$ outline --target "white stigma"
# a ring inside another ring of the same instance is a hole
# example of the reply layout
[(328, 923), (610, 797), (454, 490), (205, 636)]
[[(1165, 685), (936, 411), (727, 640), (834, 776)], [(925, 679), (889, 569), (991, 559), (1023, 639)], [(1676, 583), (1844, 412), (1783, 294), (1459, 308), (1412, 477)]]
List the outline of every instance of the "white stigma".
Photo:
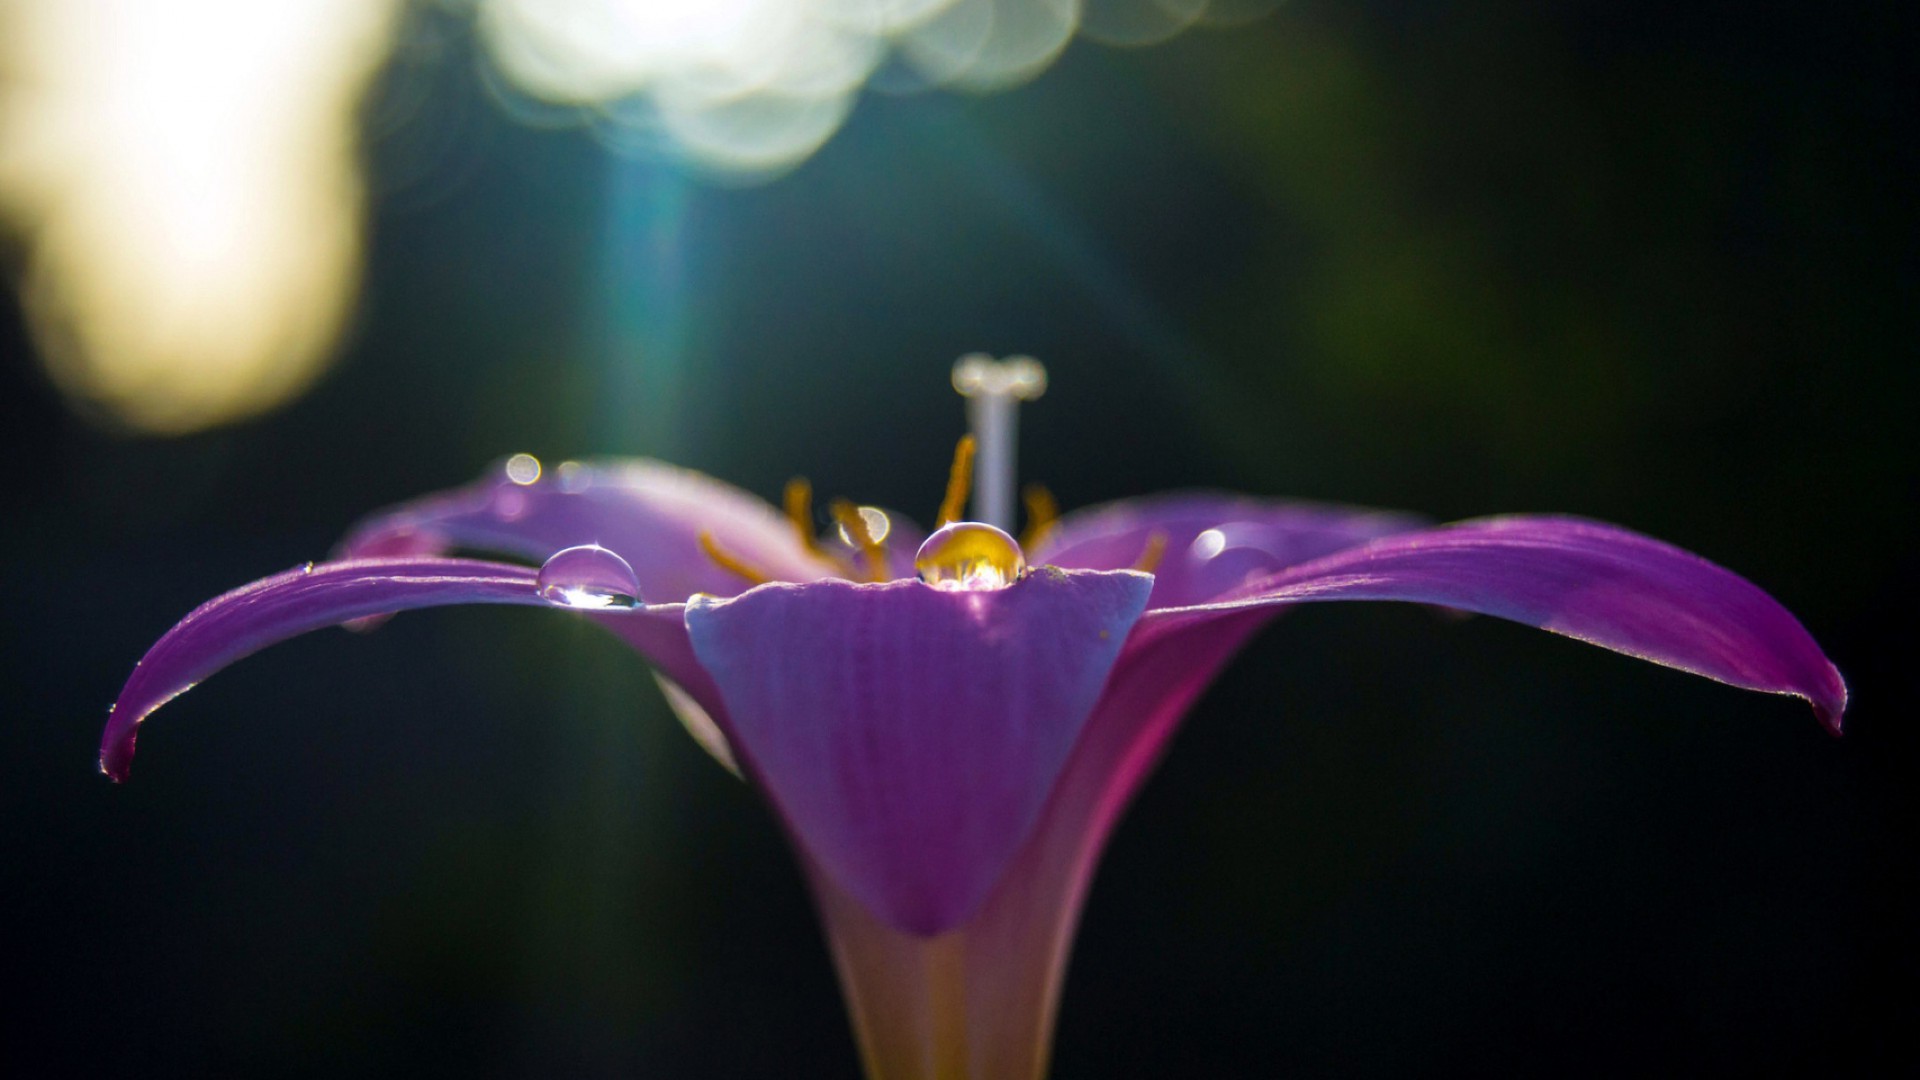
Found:
[(1032, 357), (1016, 356), (997, 361), (989, 355), (976, 353), (962, 357), (954, 366), (951, 379), (955, 390), (968, 400), (968, 422), (977, 447), (972, 496), (974, 520), (1010, 531), (1014, 521), (1017, 435), (1016, 411), (1019, 402), (1038, 399), (1048, 386), (1045, 368)]

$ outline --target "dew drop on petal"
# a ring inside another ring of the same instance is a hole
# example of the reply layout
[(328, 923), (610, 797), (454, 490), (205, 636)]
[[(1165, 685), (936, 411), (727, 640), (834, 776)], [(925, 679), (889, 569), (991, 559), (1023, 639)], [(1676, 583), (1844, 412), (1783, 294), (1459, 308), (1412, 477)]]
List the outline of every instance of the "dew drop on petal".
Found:
[(557, 606), (590, 610), (630, 610), (642, 604), (637, 578), (632, 568), (620, 555), (606, 548), (591, 544), (572, 547), (557, 552), (542, 565), (536, 579), (536, 589), (541, 598)]
[(919, 548), (915, 558), (915, 567), (921, 581), (936, 588), (952, 591), (969, 591), (1005, 588), (1019, 579), (1027, 569), (1022, 548), (1009, 534), (992, 526), (976, 522), (954, 522), (934, 532)]
[[(861, 506), (856, 508), (867, 530), (869, 539), (875, 543), (883, 543), (891, 532), (891, 521), (884, 511), (870, 506)], [(837, 527), (840, 539), (845, 545), (857, 547), (858, 543), (849, 533), (845, 525), (840, 523)]]
[(530, 485), (538, 481), (542, 472), (542, 465), (535, 456), (525, 453), (516, 453), (507, 459), (504, 469), (507, 480), (519, 485)]

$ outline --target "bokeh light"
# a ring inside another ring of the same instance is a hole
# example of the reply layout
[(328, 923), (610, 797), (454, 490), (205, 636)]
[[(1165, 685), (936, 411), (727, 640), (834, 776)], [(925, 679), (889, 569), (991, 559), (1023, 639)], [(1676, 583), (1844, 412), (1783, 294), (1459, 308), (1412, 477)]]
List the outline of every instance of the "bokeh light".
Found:
[[(765, 179), (804, 161), (838, 130), (867, 80), (886, 71), (885, 86), (893, 92), (942, 88), (980, 92), (1004, 89), (1031, 79), (1051, 64), (1078, 32), (1111, 45), (1143, 45), (1161, 42), (1213, 15), (1211, 0), (480, 0), (479, 18), (507, 106), (575, 106), (614, 147), (663, 150), (724, 179)], [(1225, 22), (1243, 21), (1269, 10), (1277, 0), (1223, 0), (1218, 15)]]
[[(362, 265), (364, 186), (357, 160), (357, 112), (364, 90), (388, 57), (403, 0), (189, 0), (164, 6), (132, 0), (21, 0), (0, 10), (0, 214), (25, 241), (22, 295), (51, 379), (87, 412), (135, 430), (178, 435), (258, 414), (298, 395), (329, 361), (352, 306)], [(728, 182), (767, 181), (813, 155), (845, 122), (870, 79), (894, 94), (943, 88), (984, 93), (1024, 83), (1051, 64), (1079, 32), (1112, 45), (1153, 45), (1203, 21), (1241, 21), (1270, 9), (1275, 0), (477, 0), (448, 7), (473, 16), (495, 97), (520, 116), (585, 121), (609, 149), (669, 158)]]
[(329, 356), (353, 297), (360, 266), (363, 189), (355, 158), (355, 108), (362, 88), (382, 58), (396, 0), (186, 0), (162, 5), (133, 0), (30, 0), (0, 8), (0, 69), (7, 74), (0, 112), (0, 209), (26, 239), (24, 298), (47, 370), (69, 396), (137, 429), (177, 434), (260, 412), (285, 400), (309, 383)]

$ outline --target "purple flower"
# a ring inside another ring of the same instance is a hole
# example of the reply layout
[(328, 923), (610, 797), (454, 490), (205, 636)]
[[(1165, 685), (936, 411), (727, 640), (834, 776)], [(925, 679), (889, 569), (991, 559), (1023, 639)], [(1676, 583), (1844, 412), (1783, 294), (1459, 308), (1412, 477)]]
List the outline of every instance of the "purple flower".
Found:
[[(146, 654), (117, 701), (103, 740), (101, 769), (124, 780), (139, 724), (158, 707), (239, 657), (305, 631), (445, 603), (505, 603), (573, 608), (623, 638), (653, 665), (675, 710), (705, 748), (764, 792), (785, 824), (817, 899), (871, 1077), (1036, 1077), (1044, 1073), (1061, 972), (1085, 891), (1108, 833), (1194, 699), (1247, 639), (1287, 605), (1334, 600), (1403, 600), (1507, 618), (1747, 689), (1802, 696), (1837, 733), (1847, 697), (1841, 677), (1795, 618), (1750, 582), (1684, 551), (1607, 524), (1562, 517), (1512, 516), (1434, 527), (1400, 514), (1206, 494), (1161, 495), (1052, 518), (1044, 495), (1031, 500), (1025, 548), (992, 524), (956, 521), (973, 476), (965, 440), (937, 532), (925, 538), (900, 516), (837, 502), (835, 535), (818, 537), (805, 484), (789, 487), (785, 514), (711, 478), (649, 462), (562, 465), (550, 473), (520, 454), (499, 475), (377, 515), (350, 535), (337, 561), (301, 567), (223, 595), (188, 615)], [(1044, 385), (1037, 365), (971, 360), (955, 371), (980, 439), (980, 516), (1003, 526), (1011, 515), (1012, 403)], [(497, 550), (540, 566), (441, 557), (450, 548)]]

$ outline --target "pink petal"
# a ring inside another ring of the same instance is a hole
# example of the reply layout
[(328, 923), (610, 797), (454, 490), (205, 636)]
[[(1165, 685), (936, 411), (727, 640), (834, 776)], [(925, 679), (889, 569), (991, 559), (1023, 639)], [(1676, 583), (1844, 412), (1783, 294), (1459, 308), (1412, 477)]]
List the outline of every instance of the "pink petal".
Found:
[(700, 547), (699, 536), (707, 531), (726, 552), (776, 581), (808, 581), (838, 573), (836, 567), (806, 551), (789, 521), (764, 501), (703, 474), (645, 459), (590, 463), (566, 463), (544, 472), (533, 484), (516, 483), (500, 469), (465, 487), (421, 498), (376, 515), (356, 527), (341, 547), (342, 556), (438, 554), (454, 547), (501, 552), (539, 561), (568, 546), (595, 543), (622, 554), (638, 573), (643, 594), (651, 602), (678, 602), (698, 592), (730, 597), (753, 583), (717, 565)]
[(1060, 988), (1077, 921), (1099, 855), (1118, 816), (1149, 771), (1193, 701), (1244, 642), (1273, 616), (1272, 611), (1252, 610), (1152, 633), (1136, 627), (1033, 830), (977, 912), (942, 937), (931, 939), (908, 933), (877, 918), (813, 865), (810, 875), (870, 1074), (880, 1076), (938, 1075), (933, 1058), (942, 1052), (942, 1025), (960, 1029), (968, 1078), (1034, 1080), (1045, 1075)]
[(1275, 573), (1207, 603), (1154, 611), (1141, 623), (1141, 631), (1258, 607), (1328, 600), (1396, 600), (1429, 603), (1506, 618), (1743, 688), (1807, 698), (1824, 724), (1838, 733), (1848, 694), (1841, 676), (1800, 623), (1771, 597), (1748, 581), (1697, 556), (1648, 537), (1605, 524), (1569, 518), (1516, 516), (1487, 519), (1391, 537)]
[[(117, 781), (127, 778), (139, 725), (159, 707), (236, 660), (291, 637), (359, 617), (424, 607), (477, 603), (554, 606), (539, 596), (533, 568), (470, 560), (416, 557), (356, 560), (299, 567), (233, 590), (195, 609), (150, 648), (124, 686), (104, 732), (100, 760), (102, 771)], [(646, 652), (666, 675), (684, 684), (692, 694), (712, 694), (711, 685), (686, 648), (681, 605), (665, 605), (597, 617)]]
[(1425, 527), (1425, 522), (1411, 515), (1323, 504), (1261, 500), (1238, 495), (1192, 492), (1159, 495), (1106, 504), (1065, 516), (1029, 554), (1030, 562), (1073, 568), (1109, 569), (1135, 566), (1160, 535), (1164, 548), (1154, 571), (1156, 578), (1151, 607), (1170, 607), (1204, 602), (1259, 576), (1384, 536)]
[(693, 650), (720, 689), (728, 738), (742, 765), (762, 784), (807, 856), (877, 917), (912, 934), (933, 935), (965, 919), (999, 879), (1050, 794), (1152, 585), (1150, 577), (1138, 573), (1042, 570), (1001, 591), (946, 592), (909, 580), (875, 586), (826, 581), (802, 586), (766, 586), (725, 601), (696, 598), (686, 613)]

